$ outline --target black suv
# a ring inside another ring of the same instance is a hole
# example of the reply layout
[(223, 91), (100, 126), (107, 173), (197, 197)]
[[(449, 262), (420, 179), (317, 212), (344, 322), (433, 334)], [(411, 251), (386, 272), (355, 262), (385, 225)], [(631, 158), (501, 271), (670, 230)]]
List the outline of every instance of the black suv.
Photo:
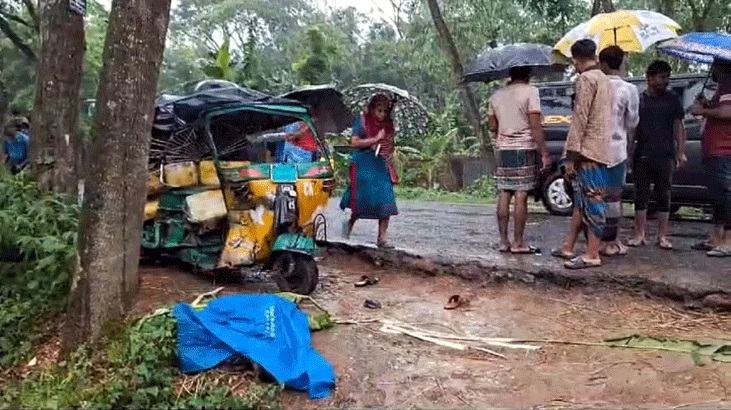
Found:
[[(555, 215), (567, 215), (571, 213), (572, 201), (564, 186), (564, 179), (557, 165), (562, 154), (571, 119), (572, 109), (571, 97), (573, 93), (573, 82), (557, 82), (538, 84), (544, 118), (544, 127), (547, 146), (553, 161), (552, 167), (541, 173), (537, 187), (533, 194), (536, 200), (542, 200), (548, 211)], [(701, 127), (699, 121), (687, 113), (685, 123), (687, 138), (686, 148), (687, 164), (675, 172), (672, 189), (672, 205), (671, 212), (675, 212), (682, 206), (707, 207), (711, 200), (703, 184), (704, 178), (701, 160)], [(671, 78), (669, 88), (682, 97), (686, 114), (702, 87), (707, 75), (697, 75), (680, 75)], [(624, 201), (632, 201), (634, 197), (633, 175), (630, 168), (625, 182)], [(629, 78), (627, 81), (637, 86), (641, 93), (647, 86), (644, 77)], [(709, 80), (705, 93), (709, 99), (715, 90), (716, 84)], [(650, 209), (654, 206), (651, 202)]]

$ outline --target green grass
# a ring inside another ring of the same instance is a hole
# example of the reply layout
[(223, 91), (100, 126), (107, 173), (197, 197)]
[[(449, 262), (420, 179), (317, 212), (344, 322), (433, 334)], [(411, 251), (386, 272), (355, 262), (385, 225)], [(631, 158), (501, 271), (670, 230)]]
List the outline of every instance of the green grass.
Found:
[[(402, 184), (394, 186), (394, 191), (397, 199), (427, 201), (450, 203), (481, 204), (495, 204), (497, 198), (492, 178), (488, 177), (483, 177), (468, 187), (460, 191), (454, 192), (438, 189), (428, 189), (420, 187), (408, 186)], [(341, 196), (346, 188), (341, 187), (334, 192), (334, 196)]]
[(281, 387), (274, 384), (263, 384), (250, 375), (237, 375), (236, 383), (231, 383), (230, 375), (210, 371), (188, 379), (181, 375), (174, 365), (176, 346), (176, 322), (167, 312), (111, 329), (103, 341), (93, 349), (82, 347), (64, 361), (50, 368), (36, 371), (21, 379), (11, 381), (4, 386), (0, 386), (0, 409), (29, 408), (127, 408), (131, 409), (146, 408), (162, 409), (205, 408), (268, 409), (281, 408), (279, 397)]
[(483, 197), (462, 191), (452, 192), (441, 190), (430, 190), (419, 187), (402, 187), (398, 186), (394, 189), (397, 199), (428, 201), (450, 203), (460, 203), (475, 204), (496, 203), (496, 196), (489, 196)]

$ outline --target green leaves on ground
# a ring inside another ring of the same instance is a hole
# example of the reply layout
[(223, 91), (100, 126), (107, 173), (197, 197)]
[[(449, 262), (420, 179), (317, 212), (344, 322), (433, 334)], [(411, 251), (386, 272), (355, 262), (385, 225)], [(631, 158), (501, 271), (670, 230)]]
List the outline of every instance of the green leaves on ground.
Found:
[[(176, 325), (174, 318), (166, 313), (152, 316), (124, 328), (115, 335), (108, 335), (108, 340), (97, 350), (81, 348), (64, 362), (53, 368), (33, 373), (24, 379), (13, 382), (3, 388), (0, 394), (0, 408), (127, 408), (131, 409), (144, 408), (164, 409), (181, 408), (222, 408), (255, 409), (280, 408), (279, 393), (281, 389), (278, 385), (262, 384), (249, 375), (243, 378), (234, 392), (225, 377), (215, 371), (188, 378), (182, 376), (174, 366), (175, 355)], [(186, 379), (194, 379), (195, 383), (186, 383)]]
[(46, 319), (61, 310), (69, 287), (69, 271), (76, 254), (77, 236), (76, 232), (79, 214), (78, 207), (60, 196), (48, 194), (24, 175), (12, 176), (0, 170), (0, 247), (2, 251), (0, 257), (0, 330), (0, 369), (12, 367), (28, 354), (33, 344), (43, 335)]
[(710, 357), (713, 361), (727, 362), (731, 362), (731, 342), (714, 342), (704, 343), (693, 340), (680, 340), (637, 335), (632, 335), (626, 337), (604, 340), (608, 345), (614, 347), (620, 347), (646, 349), (676, 352), (691, 354), (693, 360), (696, 365), (702, 365), (701, 356)]

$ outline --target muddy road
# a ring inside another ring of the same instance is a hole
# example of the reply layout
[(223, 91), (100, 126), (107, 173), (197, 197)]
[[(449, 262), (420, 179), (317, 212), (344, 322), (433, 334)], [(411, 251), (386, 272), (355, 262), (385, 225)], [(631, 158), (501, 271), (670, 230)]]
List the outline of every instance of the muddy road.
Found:
[[(729, 408), (731, 401), (727, 394), (731, 381), (731, 364), (703, 360), (703, 366), (697, 366), (688, 354), (589, 345), (610, 338), (637, 334), (699, 340), (731, 339), (731, 316), (684, 310), (680, 305), (607, 290), (576, 289), (564, 290), (551, 285), (493, 284), (468, 283), (449, 276), (426, 276), (403, 271), (384, 270), (350, 256), (338, 253), (327, 253), (321, 263), (320, 286), (313, 296), (337, 318), (362, 323), (337, 325), (334, 329), (313, 333), (314, 346), (337, 368), (337, 390), (330, 399), (311, 403), (303, 393), (287, 392), (283, 400), (288, 408), (349, 407), (427, 408), (558, 407)], [(221, 284), (171, 267), (147, 267), (142, 270), (141, 294), (136, 309), (140, 313), (178, 301), (192, 301), (198, 294), (225, 285), (227, 292), (275, 291), (271, 282), (256, 279), (242, 284)], [(455, 350), (401, 334), (384, 333), (374, 319), (388, 319), (435, 331), (474, 336), (558, 341), (589, 344), (533, 343), (541, 348), (534, 351), (491, 347), (503, 357), (481, 352)], [(470, 305), (450, 311), (442, 307), (453, 293), (470, 298)], [(364, 274), (377, 276), (381, 281), (373, 286), (357, 288), (352, 285)], [(367, 309), (362, 305), (366, 299), (378, 300), (383, 308), (376, 310)]]

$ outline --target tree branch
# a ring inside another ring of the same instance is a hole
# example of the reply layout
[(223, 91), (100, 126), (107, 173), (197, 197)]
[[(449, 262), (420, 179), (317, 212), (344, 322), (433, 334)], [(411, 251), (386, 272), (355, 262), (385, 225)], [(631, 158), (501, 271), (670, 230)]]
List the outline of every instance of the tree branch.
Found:
[(0, 10), (0, 16), (4, 17), (6, 20), (10, 21), (14, 21), (27, 27), (35, 29), (32, 24), (28, 22), (20, 17), (16, 15)]
[(37, 34), (40, 30), (40, 23), (38, 14), (36, 8), (36, 3), (32, 0), (23, 0), (23, 2), (31, 19), (33, 23), (33, 27)]
[(17, 33), (13, 29), (6, 18), (0, 18), (0, 31), (29, 59), (34, 61), (36, 60), (36, 56), (33, 50), (26, 44), (23, 41)]

